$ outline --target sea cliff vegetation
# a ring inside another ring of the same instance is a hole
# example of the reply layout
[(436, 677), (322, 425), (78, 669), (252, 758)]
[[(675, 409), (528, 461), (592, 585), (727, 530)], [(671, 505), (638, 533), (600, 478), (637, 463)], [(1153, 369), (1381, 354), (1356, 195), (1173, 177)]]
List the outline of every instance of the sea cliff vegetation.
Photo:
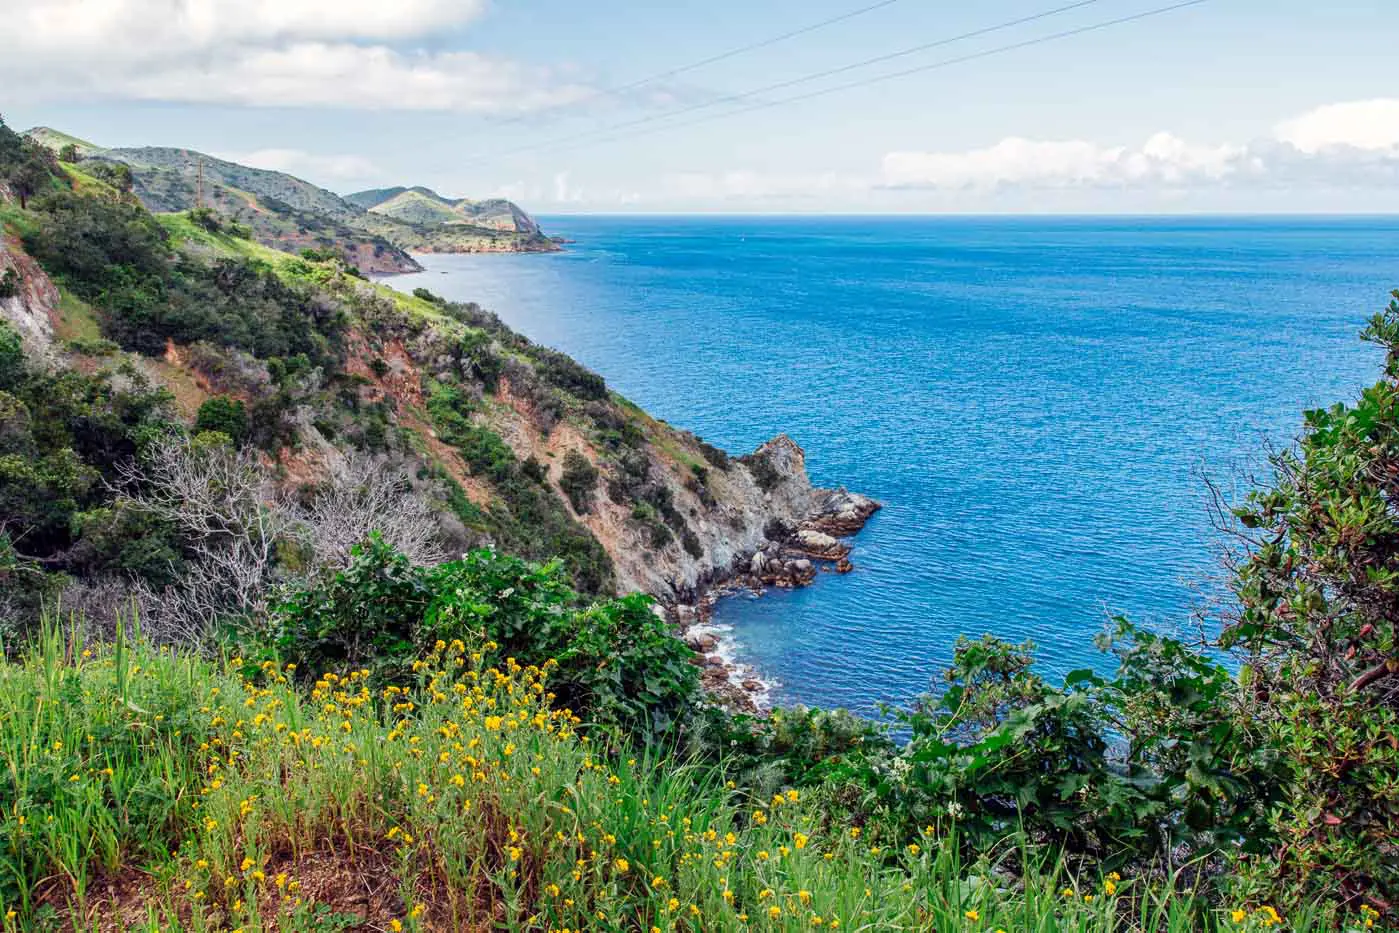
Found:
[[(1383, 376), (1353, 403), (1308, 413), (1299, 442), (1272, 457), (1272, 475), (1220, 514), (1232, 538), (1232, 610), (1213, 644), (1193, 645), (1117, 621), (1099, 638), (1111, 675), (1081, 670), (1055, 685), (1036, 672), (1032, 646), (968, 637), (926, 698), (880, 725), (839, 711), (780, 710), (761, 718), (728, 712), (703, 693), (694, 654), (639, 594), (617, 597), (618, 556), (633, 548), (647, 561), (686, 561), (685, 534), (716, 547), (697, 504), (750, 488), (780, 495), (791, 480), (768, 453), (740, 461), (640, 415), (579, 364), (518, 337), (479, 308), (376, 291), (337, 257), (271, 253), (218, 213), (152, 216), (121, 189), (0, 128), (0, 218), (8, 228), (0, 307), (31, 329), (0, 325), (0, 573), (4, 658), (0, 663), (0, 925), (6, 930), (1202, 930), (1393, 928), (1399, 908), (1399, 514), (1399, 292), (1364, 332), (1389, 351)], [(547, 465), (510, 445), (536, 442), (542, 437), (586, 437)], [(625, 516), (634, 537), (601, 543), (601, 513)]]

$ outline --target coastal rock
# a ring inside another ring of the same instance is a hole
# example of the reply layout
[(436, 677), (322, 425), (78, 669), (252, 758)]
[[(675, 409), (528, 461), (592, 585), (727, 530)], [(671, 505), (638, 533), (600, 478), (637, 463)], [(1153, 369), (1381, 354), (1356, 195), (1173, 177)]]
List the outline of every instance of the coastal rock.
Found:
[(713, 653), (718, 646), (719, 640), (715, 635), (707, 633), (700, 634), (687, 638), (687, 643), (694, 651), (707, 655)]
[(851, 552), (849, 546), (842, 543), (834, 537), (822, 531), (811, 528), (803, 528), (796, 533), (794, 545), (813, 557), (826, 560), (842, 560)]
[(822, 490), (816, 493), (817, 500), (813, 515), (804, 522), (803, 528), (835, 537), (847, 537), (860, 531), (881, 505), (868, 497), (842, 489)]

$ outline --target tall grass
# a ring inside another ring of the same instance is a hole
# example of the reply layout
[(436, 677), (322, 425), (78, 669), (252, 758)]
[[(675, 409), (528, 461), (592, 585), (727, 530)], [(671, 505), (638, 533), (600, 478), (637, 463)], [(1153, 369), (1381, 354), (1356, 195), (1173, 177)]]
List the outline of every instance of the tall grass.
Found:
[[(252, 930), (800, 930), (1173, 931), (1274, 926), (1267, 912), (1239, 917), (1175, 887), (1115, 876), (1076, 877), (1058, 859), (1012, 837), (999, 854), (964, 864), (953, 819), (912, 839), (881, 838), (873, 828), (843, 825), (794, 789), (757, 801), (705, 768), (656, 755), (613, 755), (595, 747), (571, 712), (552, 708), (547, 665), (488, 669), (464, 643), (441, 644), (418, 665), (415, 686), (371, 691), (367, 671), (297, 685), (297, 673), (272, 662), (216, 664), (128, 641), (88, 648), (75, 636), (49, 629), (19, 662), (0, 666), (0, 809), (0, 893), (5, 929), (87, 928), (114, 916), (137, 929)], [(1324, 917), (1286, 917), (1291, 930), (1318, 925)]]

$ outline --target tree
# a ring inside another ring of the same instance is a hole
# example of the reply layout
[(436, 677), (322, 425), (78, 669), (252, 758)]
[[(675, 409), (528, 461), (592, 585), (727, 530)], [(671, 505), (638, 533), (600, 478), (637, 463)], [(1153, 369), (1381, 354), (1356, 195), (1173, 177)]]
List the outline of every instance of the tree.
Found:
[(34, 158), (27, 158), (10, 172), (8, 179), (10, 186), (20, 201), (21, 209), (27, 209), (29, 199), (43, 190), (48, 184), (52, 176), (42, 161)]
[(1362, 903), (1386, 912), (1399, 905), (1399, 756), (1399, 509), (1399, 291), (1385, 311), (1372, 318), (1364, 336), (1388, 350), (1384, 376), (1353, 404), (1308, 412), (1300, 444), (1272, 457), (1273, 477), (1233, 512), (1234, 530), (1243, 544), (1233, 581), (1239, 609), (1224, 633), (1224, 645), (1243, 651), (1246, 661), (1240, 673), (1242, 716), (1260, 743), (1280, 756), (1288, 774), (1284, 802), (1269, 816), (1280, 842), (1272, 854), (1255, 860), (1248, 875), (1267, 896), (1327, 900), (1356, 911)]
[(72, 143), (67, 143), (59, 149), (58, 157), (60, 161), (72, 164), (78, 163), (81, 159), (78, 147)]

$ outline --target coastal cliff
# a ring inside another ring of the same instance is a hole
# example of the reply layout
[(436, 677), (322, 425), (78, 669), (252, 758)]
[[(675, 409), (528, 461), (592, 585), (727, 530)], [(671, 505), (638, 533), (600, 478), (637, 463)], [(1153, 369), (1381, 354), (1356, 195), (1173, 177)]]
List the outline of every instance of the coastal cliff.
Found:
[[(49, 174), (43, 196), (24, 207), (0, 191), (5, 231), (0, 250), (0, 320), (17, 335), (24, 357), (56, 372), (71, 370), (95, 394), (142, 412), (144, 441), (122, 440), (123, 457), (139, 458), (139, 445), (181, 423), (190, 434), (208, 433), (243, 452), (268, 473), (267, 502), (297, 500), (329, 486), (354, 485), (367, 456), (381, 470), (405, 478), (443, 552), (487, 546), (534, 561), (561, 560), (575, 589), (588, 596), (647, 592), (696, 650), (710, 689), (742, 706), (754, 691), (702, 627), (712, 600), (732, 587), (807, 586), (823, 567), (849, 572), (849, 537), (880, 507), (862, 495), (812, 487), (802, 447), (784, 434), (737, 458), (646, 413), (569, 356), (534, 343), (476, 304), (448, 302), (420, 288), (406, 295), (359, 275), (352, 245), (296, 256), (261, 245), (232, 223), (197, 211), (150, 214), (133, 191), (92, 174), (30, 144), (17, 149)], [(117, 570), (97, 552), (134, 534), (153, 555), (159, 529), (123, 527), (114, 542), (85, 539), (115, 520), (113, 492), (90, 482), (94, 463), (81, 474), (56, 473), (44, 482), (76, 484), (72, 518), (51, 523), (40, 559), (83, 586), (117, 582), (114, 572), (166, 579), (182, 557), (173, 550), (139, 570)]]

